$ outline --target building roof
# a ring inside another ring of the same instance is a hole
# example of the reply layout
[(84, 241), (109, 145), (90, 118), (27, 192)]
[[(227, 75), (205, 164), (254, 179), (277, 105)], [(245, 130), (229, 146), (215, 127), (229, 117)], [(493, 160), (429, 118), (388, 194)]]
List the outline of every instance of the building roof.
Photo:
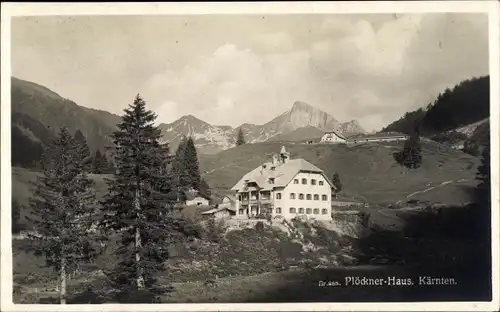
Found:
[(347, 138), (343, 136), (343, 135), (336, 131), (332, 130), (333, 131), (325, 132), (325, 134), (334, 134), (338, 137), (342, 139), (347, 140)]
[(405, 137), (409, 135), (406, 134), (397, 132), (385, 132), (385, 133), (365, 134), (361, 134), (354, 136), (353, 136), (350, 138), (351, 140), (356, 139), (376, 139), (401, 137)]
[[(237, 191), (244, 188), (245, 184), (245, 181), (257, 183), (258, 188), (255, 189), (266, 190), (272, 190), (279, 187), (286, 187), (299, 172), (309, 172), (322, 174), (331, 186), (334, 187), (331, 181), (326, 176), (321, 169), (303, 159), (289, 159), (284, 164), (280, 163), (273, 165), (273, 162), (267, 162), (256, 168), (245, 175), (233, 186), (232, 190)], [(270, 183), (270, 178), (274, 178), (274, 183)], [(270, 169), (275, 166), (274, 170)]]
[(200, 214), (205, 215), (211, 214), (224, 210), (228, 210), (234, 212), (235, 212), (234, 210), (228, 207), (220, 207), (212, 209), (206, 211)]
[(186, 199), (187, 201), (196, 200), (204, 200), (208, 201), (208, 199), (206, 199), (206, 198), (202, 196), (198, 196), (186, 195)]

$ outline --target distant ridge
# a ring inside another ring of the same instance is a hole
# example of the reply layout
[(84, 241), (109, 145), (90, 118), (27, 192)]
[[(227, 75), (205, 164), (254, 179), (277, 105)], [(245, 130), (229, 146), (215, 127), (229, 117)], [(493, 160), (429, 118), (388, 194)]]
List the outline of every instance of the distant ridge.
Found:
[[(303, 101), (295, 101), (289, 109), (271, 120), (261, 125), (245, 123), (238, 127), (212, 125), (191, 114), (184, 116), (169, 124), (162, 123), (158, 126), (162, 131), (163, 141), (169, 143), (174, 150), (183, 136), (192, 136), (199, 152), (206, 154), (215, 154), (221, 151), (234, 147), (237, 133), (241, 127), (247, 143), (254, 143), (272, 140), (298, 141), (316, 137), (327, 131), (335, 130), (341, 133), (365, 133), (358, 122), (354, 120), (342, 123), (329, 114)], [(110, 136), (116, 128), (116, 124), (120, 121), (120, 116), (101, 110), (92, 109), (80, 106), (68, 99), (62, 97), (57, 93), (39, 84), (11, 77), (12, 100), (13, 124), (16, 128), (18, 137), (29, 137), (30, 141), (45, 143), (48, 135), (54, 134), (60, 127), (65, 126), (73, 133), (78, 129), (85, 135), (91, 148), (103, 150), (112, 145)]]

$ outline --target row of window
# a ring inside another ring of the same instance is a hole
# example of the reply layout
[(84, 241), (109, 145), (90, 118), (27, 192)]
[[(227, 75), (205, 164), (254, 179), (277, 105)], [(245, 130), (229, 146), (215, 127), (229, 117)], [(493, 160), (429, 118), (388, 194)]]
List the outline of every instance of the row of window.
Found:
[[(297, 214), (295, 213), (302, 214), (318, 214), (320, 213), (320, 209), (318, 208), (299, 208), (297, 209), (293, 207), (290, 207), (289, 209), (289, 213), (292, 214)], [(324, 208), (322, 209), (321, 210), (321, 214), (325, 215), (328, 214), (328, 209)], [(276, 213), (279, 214), (281, 213), (281, 208), (279, 207), (276, 208)]]
[[(307, 180), (306, 178), (302, 178), (301, 180), (301, 184), (307, 185), (305, 184), (307, 184)], [(310, 184), (312, 185), (316, 185), (316, 181), (317, 182), (315, 179), (311, 179)], [(294, 179), (294, 184), (299, 184), (299, 179)], [(317, 183), (321, 186), (324, 185), (324, 181), (320, 181)]]
[[(302, 214), (313, 214), (317, 215), (320, 214), (320, 209), (318, 208), (298, 208), (298, 211), (295, 207), (290, 207), (289, 209), (289, 213), (292, 214), (297, 214), (295, 213)], [(278, 206), (275, 210), (276, 215), (277, 214), (281, 214), (283, 210), (279, 207)], [(328, 209), (324, 208), (322, 210), (321, 208), (321, 214), (325, 215), (328, 214)], [(245, 214), (246, 209), (240, 209), (238, 214)]]
[[(304, 194), (300, 193), (298, 195), (298, 199), (303, 200), (305, 196), (306, 201), (307, 200), (319, 200), (319, 194), (307, 194), (304, 196)], [(296, 194), (294, 193), (290, 193), (290, 199), (294, 200), (295, 198), (296, 200)], [(276, 199), (280, 200), (282, 197), (281, 193), (276, 193)], [(328, 197), (327, 195), (323, 194), (321, 198), (322, 198), (323, 201), (327, 201)]]

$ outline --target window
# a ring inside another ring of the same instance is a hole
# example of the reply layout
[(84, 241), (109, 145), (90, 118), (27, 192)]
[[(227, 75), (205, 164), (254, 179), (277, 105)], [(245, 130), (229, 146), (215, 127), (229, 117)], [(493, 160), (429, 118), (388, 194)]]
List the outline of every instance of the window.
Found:
[(307, 184), (307, 179), (303, 178), (302, 180), (302, 184)]
[(316, 185), (316, 180), (314, 179), (311, 180), (311, 185)]
[(322, 199), (323, 201), (327, 201), (327, 195), (322, 195)]
[(294, 184), (299, 184), (299, 180), (298, 179), (294, 179)]
[(281, 209), (282, 208), (278, 207), (277, 206), (276, 211), (277, 214), (281, 214)]
[(296, 209), (292, 207), (289, 209), (289, 211), (290, 213), (295, 214), (296, 213)]
[(299, 214), (304, 214), (304, 208), (299, 208)]
[(319, 195), (318, 194), (314, 194), (314, 200), (319, 200)]
[(281, 193), (276, 193), (276, 199), (280, 200), (281, 198)]
[(300, 193), (299, 195), (299, 199), (302, 200), (304, 199), (304, 194)]
[(239, 213), (240, 215), (244, 214), (244, 209), (239, 209)]
[(306, 214), (311, 214), (312, 210), (311, 208), (307, 208), (306, 210)]
[(322, 208), (322, 214), (325, 215), (328, 213), (328, 210), (324, 208), (323, 210)]
[(295, 199), (295, 193), (290, 193), (290, 199)]
[(312, 211), (315, 211), (312, 213), (316, 214), (319, 214), (319, 210), (320, 209), (316, 208)]
[(324, 185), (324, 182), (323, 181), (319, 181), (319, 185), (322, 186)]
[(311, 194), (307, 194), (306, 197), (307, 200), (311, 200)]

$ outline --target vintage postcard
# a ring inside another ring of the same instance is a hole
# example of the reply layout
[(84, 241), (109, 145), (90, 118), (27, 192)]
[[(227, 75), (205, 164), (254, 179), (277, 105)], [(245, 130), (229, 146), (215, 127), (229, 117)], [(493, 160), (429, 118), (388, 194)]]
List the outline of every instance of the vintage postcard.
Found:
[(391, 2), (146, 3), (2, 4), (1, 208), (1, 311), (492, 311), (499, 309), (499, 41), (499, 6), (497, 1)]

